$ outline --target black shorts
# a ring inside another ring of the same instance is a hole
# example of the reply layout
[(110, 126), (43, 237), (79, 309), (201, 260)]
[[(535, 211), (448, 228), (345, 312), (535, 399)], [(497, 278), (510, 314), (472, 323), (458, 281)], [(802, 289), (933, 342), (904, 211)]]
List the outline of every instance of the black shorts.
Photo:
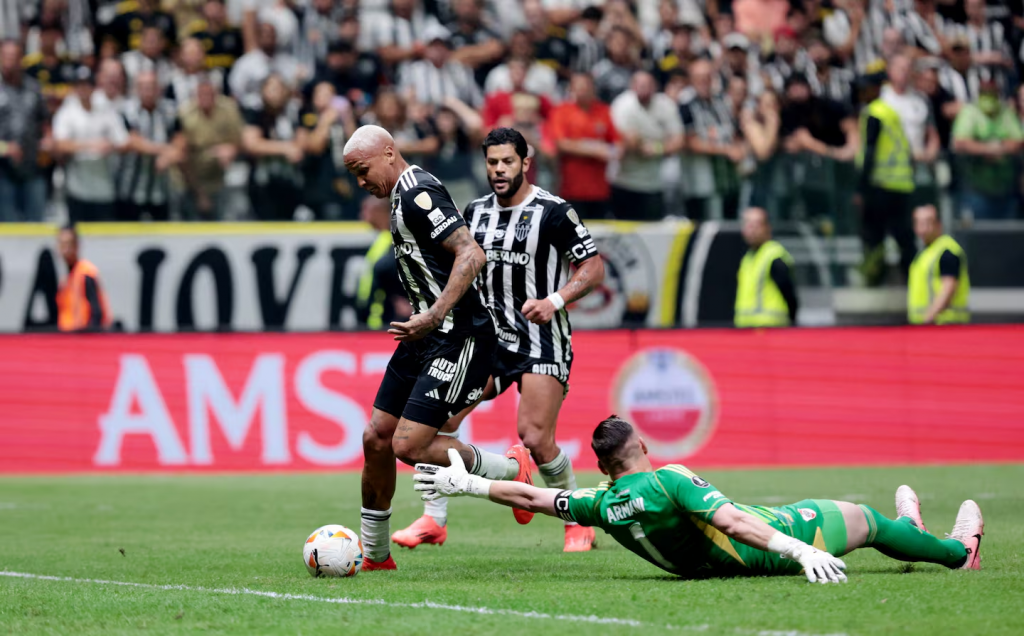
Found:
[(390, 361), (374, 403), (374, 408), (400, 418), (437, 428), (442, 427), (447, 420), (480, 398), (486, 386), (498, 341), (493, 334), (466, 337), (433, 335), (427, 340), (410, 343), (400, 343)]
[(513, 353), (498, 345), (494, 361), (491, 367), (491, 375), (494, 380), (496, 390), (499, 395), (514, 384), (521, 387), (521, 379), (524, 374), (548, 375), (556, 378), (563, 386), (563, 398), (569, 391), (569, 375), (571, 363), (536, 358), (520, 353)]

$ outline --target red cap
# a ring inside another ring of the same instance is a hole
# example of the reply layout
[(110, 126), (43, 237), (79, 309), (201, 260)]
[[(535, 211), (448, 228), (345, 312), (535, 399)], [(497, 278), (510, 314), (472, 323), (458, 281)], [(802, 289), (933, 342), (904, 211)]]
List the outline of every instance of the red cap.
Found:
[(774, 40), (777, 41), (782, 38), (797, 39), (799, 38), (795, 30), (787, 24), (782, 24), (774, 30)]

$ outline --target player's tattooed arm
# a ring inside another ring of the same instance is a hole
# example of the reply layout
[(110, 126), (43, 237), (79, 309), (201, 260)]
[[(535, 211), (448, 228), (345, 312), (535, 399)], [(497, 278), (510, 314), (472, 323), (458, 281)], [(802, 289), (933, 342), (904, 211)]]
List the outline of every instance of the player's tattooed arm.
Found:
[(467, 227), (461, 226), (442, 242), (442, 247), (455, 256), (448, 283), (434, 304), (428, 311), (414, 315), (405, 323), (392, 323), (389, 331), (398, 341), (412, 341), (421, 339), (438, 327), (452, 308), (463, 296), (473, 283), (486, 261), (484, 252), (472, 237)]
[[(599, 256), (594, 256), (579, 264), (578, 268), (565, 286), (556, 292), (563, 300), (562, 305), (568, 305), (586, 296), (604, 281), (605, 271), (603, 259)], [(527, 320), (536, 324), (547, 324), (559, 309), (551, 299), (528, 299), (522, 308), (522, 312)]]
[(471, 287), (486, 262), (485, 254), (479, 245), (473, 238), (467, 227), (463, 226), (458, 229), (442, 242), (442, 246), (447, 251), (453, 254), (455, 258), (447, 285), (431, 309), (439, 323), (443, 318)]

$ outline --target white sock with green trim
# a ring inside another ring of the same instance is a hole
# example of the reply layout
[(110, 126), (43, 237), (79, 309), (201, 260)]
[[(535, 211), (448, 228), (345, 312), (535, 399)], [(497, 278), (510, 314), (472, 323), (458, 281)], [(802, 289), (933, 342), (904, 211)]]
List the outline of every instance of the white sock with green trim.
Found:
[[(550, 462), (538, 466), (542, 478), (546, 486), (550, 488), (557, 488), (563, 490), (575, 490), (577, 486), (576, 478), (572, 469), (571, 461), (565, 453), (560, 450), (559, 454)], [(566, 522), (566, 525), (575, 525), (575, 522)]]
[(519, 472), (519, 464), (517, 460), (483, 450), (474, 445), (469, 445), (475, 455), (475, 459), (469, 473), (493, 480), (513, 480)]

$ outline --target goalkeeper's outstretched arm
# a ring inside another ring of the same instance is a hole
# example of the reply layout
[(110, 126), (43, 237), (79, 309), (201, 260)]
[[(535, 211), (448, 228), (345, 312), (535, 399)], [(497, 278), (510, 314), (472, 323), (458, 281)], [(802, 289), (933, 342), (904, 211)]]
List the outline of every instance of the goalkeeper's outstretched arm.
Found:
[(460, 455), (453, 448), (448, 451), (451, 466), (443, 467), (427, 464), (417, 464), (415, 468), (418, 472), (414, 477), (416, 491), (420, 492), (423, 499), (428, 501), (442, 497), (469, 496), (488, 498), (495, 503), (556, 517), (555, 506), (555, 497), (561, 491), (557, 489), (544, 489), (517, 482), (505, 481), (492, 481), (476, 475), (469, 474)]
[(556, 517), (555, 506), (555, 497), (562, 490), (547, 488), (540, 488), (523, 483), (508, 481), (490, 481), (487, 497), (492, 501), (507, 506)]

